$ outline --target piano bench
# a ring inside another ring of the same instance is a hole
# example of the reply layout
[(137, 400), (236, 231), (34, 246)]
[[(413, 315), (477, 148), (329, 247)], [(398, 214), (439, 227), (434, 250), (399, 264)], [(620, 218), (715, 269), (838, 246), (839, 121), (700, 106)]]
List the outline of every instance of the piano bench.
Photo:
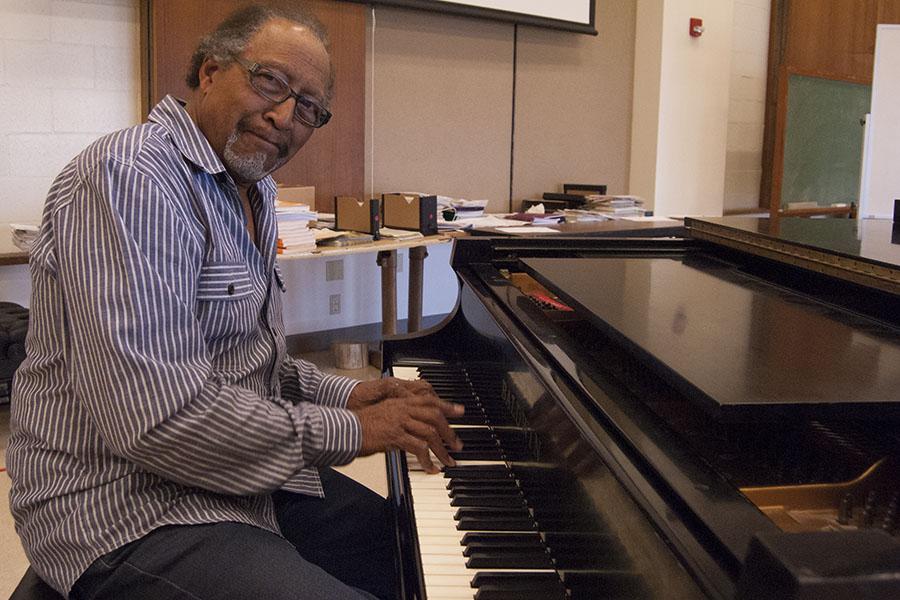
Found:
[(30, 566), (9, 599), (11, 600), (65, 600), (63, 597), (38, 577)]

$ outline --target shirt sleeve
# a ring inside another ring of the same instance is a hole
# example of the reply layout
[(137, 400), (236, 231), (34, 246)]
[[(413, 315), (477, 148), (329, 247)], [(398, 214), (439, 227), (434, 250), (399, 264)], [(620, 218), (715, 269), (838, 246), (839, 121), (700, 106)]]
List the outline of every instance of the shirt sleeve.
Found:
[(358, 453), (362, 436), (357, 416), (344, 408), (349, 384), (301, 366), (298, 370), (309, 374), (307, 391), (317, 401), (294, 403), (282, 398), (266, 397), (229, 382), (213, 368), (202, 326), (195, 313), (195, 289), (203, 248), (184, 223), (189, 216), (147, 176), (129, 165), (109, 160), (84, 175), (68, 202), (53, 214), (56, 244), (57, 276), (66, 308), (68, 339), (62, 340), (71, 361), (71, 383), (108, 449), (142, 468), (177, 482), (222, 493), (248, 495), (276, 490), (302, 468), (347, 463)]
[(346, 407), (349, 396), (352, 391), (359, 381), (348, 377), (325, 374), (309, 361), (288, 357), (282, 364), (280, 375), (282, 396), (294, 403), (303, 402), (310, 402), (323, 406), (339, 408)]

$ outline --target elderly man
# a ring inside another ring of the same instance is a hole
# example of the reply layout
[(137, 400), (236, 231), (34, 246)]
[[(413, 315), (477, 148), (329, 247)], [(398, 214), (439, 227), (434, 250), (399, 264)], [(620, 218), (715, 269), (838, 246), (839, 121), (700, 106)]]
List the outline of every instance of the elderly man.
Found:
[(25, 550), (36, 572), (56, 590), (73, 598), (262, 598), (267, 599), (393, 597), (391, 538), (383, 499), (327, 467), (394, 447), (411, 451), (433, 470), (428, 451), (452, 465), (446, 449), (462, 447), (445, 420), (462, 409), (438, 399), (428, 385), (388, 380), (364, 383), (319, 372), (313, 365), (286, 356), (281, 309), (283, 283), (276, 262), (275, 187), (268, 174), (291, 158), (318, 128), (328, 123), (333, 77), (325, 32), (310, 14), (254, 7), (234, 13), (198, 46), (188, 78), (193, 91), (186, 105), (169, 96), (153, 109), (146, 124), (101, 138), (72, 161), (55, 181), (47, 200), (41, 232), (31, 258), (34, 292), (26, 359), (16, 376), (8, 465), (13, 481), (11, 505)]

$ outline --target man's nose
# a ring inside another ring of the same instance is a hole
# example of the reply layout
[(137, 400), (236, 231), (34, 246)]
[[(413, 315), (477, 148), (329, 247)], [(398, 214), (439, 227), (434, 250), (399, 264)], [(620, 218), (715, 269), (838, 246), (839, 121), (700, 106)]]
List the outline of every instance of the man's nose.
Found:
[(294, 98), (290, 97), (285, 100), (272, 106), (266, 115), (273, 123), (277, 128), (285, 130), (290, 129), (293, 125), (293, 118), (296, 101)]

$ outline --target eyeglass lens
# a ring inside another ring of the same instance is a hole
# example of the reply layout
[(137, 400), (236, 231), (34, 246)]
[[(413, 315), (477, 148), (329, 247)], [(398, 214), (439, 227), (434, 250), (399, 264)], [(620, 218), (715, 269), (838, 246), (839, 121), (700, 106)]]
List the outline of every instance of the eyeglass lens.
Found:
[[(272, 73), (264, 69), (260, 69), (250, 74), (251, 82), (256, 89), (266, 97), (275, 102), (283, 102), (292, 96), (292, 91), (286, 83)], [(324, 109), (306, 96), (301, 95), (296, 97), (295, 112), (296, 117), (305, 123), (317, 127), (324, 124), (325, 118)]]

